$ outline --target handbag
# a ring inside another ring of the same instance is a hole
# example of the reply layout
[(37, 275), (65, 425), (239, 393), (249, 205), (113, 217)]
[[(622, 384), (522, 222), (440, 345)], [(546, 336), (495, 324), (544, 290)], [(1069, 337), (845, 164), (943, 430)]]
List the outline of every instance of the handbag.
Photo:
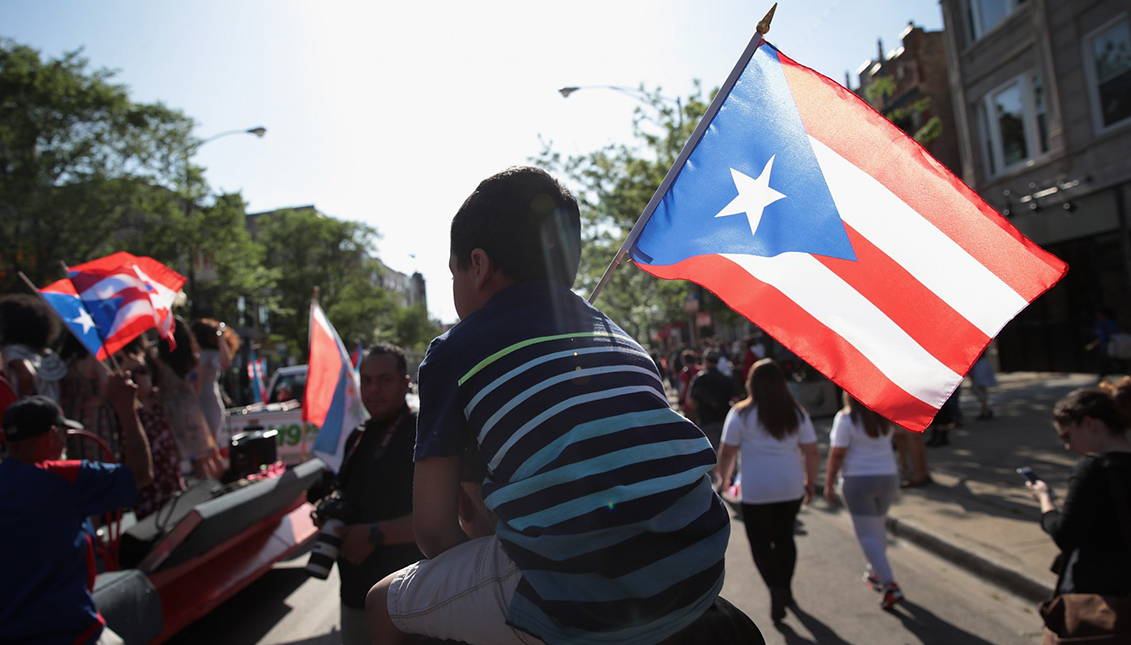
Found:
[[(1077, 594), (1059, 594), (1039, 605), (1039, 612), (1045, 623), (1043, 645), (1055, 645), (1061, 643), (1131, 643), (1131, 597), (1121, 597), (1081, 593)], [(1112, 478), (1105, 467), (1105, 474), (1120, 521), (1121, 529), (1131, 547), (1131, 522), (1127, 515), (1127, 500), (1123, 490)], [(1059, 587), (1069, 558), (1062, 556), (1057, 586)]]

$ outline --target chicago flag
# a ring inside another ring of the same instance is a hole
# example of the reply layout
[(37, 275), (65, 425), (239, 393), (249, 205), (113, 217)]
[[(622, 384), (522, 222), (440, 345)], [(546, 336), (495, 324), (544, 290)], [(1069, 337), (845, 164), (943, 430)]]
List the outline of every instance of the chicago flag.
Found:
[(833, 81), (792, 61), (756, 36), (650, 205), (654, 210), (628, 251), (641, 269), (661, 278), (690, 280), (704, 286), (869, 407), (908, 429), (924, 430), (986, 346), (1005, 324), (1064, 275), (1068, 265), (1034, 245), (919, 145), (856, 96)]

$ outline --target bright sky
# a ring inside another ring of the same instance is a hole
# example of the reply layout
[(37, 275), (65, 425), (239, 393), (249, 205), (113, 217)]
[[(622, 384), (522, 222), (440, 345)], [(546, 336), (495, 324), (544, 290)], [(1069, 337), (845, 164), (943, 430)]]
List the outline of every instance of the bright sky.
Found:
[[(228, 130), (266, 126), (266, 137), (230, 136), (202, 146), (195, 158), (215, 191), (241, 191), (252, 212), (309, 204), (334, 217), (370, 222), (382, 233), (377, 253), (388, 266), (408, 274), (418, 269), (427, 279), (429, 311), (444, 322), (456, 320), (447, 266), (449, 218), (480, 180), (508, 166), (525, 163), (540, 150), (540, 136), (564, 154), (580, 154), (630, 137), (634, 99), (610, 90), (589, 89), (564, 100), (556, 90), (570, 85), (660, 86), (665, 96), (687, 95), (698, 78), (708, 90), (723, 82), (772, 2), (665, 0), (508, 0), (405, 2), (262, 0), (199, 0), (180, 2), (38, 0), (0, 3), (0, 34), (54, 57), (82, 46), (93, 66), (119, 70), (115, 80), (128, 86), (135, 101), (159, 101), (182, 110), (198, 122), (197, 134), (203, 138)], [(933, 31), (942, 28), (938, 0), (787, 0), (779, 7), (767, 39), (792, 58), (839, 81), (877, 53), (878, 37), (891, 52), (909, 21)]]

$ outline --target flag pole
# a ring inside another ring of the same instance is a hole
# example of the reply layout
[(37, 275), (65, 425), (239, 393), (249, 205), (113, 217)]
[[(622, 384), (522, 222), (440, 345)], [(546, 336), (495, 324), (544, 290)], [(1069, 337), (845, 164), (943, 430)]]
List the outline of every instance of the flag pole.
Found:
[[(123, 374), (124, 372), (116, 358), (112, 353), (107, 352), (107, 358), (114, 368), (114, 374)], [(70, 275), (71, 272), (69, 267), (64, 260), (60, 260), (60, 263), (66, 275), (68, 280), (71, 280)], [(95, 329), (101, 341), (105, 343), (102, 330), (96, 324)], [(86, 305), (80, 294), (79, 298), (85, 308)]]
[(757, 24), (756, 31), (743, 54), (733, 69), (667, 173), (606, 270), (588, 298), (588, 302), (592, 304), (609, 281), (612, 273), (627, 257), (631, 249), (662, 199), (679, 174), (705, 133), (707, 128), (719, 110), (756, 50), (764, 41), (764, 36), (769, 30), (777, 6), (775, 2), (763, 19)]
[[(43, 300), (43, 297), (39, 290), (29, 278), (20, 270), (18, 274), (25, 284)], [(57, 318), (62, 322), (64, 327), (82, 344), (82, 342), (70, 327), (65, 320), (64, 321), (56, 310), (48, 304), (48, 307)], [(114, 374), (104, 363), (95, 357), (96, 361), (108, 375)]]

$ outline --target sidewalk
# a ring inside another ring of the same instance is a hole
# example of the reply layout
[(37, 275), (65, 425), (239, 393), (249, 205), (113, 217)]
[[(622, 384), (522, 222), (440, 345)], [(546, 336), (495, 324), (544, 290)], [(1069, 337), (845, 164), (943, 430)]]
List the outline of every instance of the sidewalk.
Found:
[[(966, 419), (963, 426), (950, 431), (950, 446), (926, 449), (934, 483), (924, 488), (904, 489), (889, 514), (889, 529), (897, 539), (906, 539), (1016, 595), (1037, 603), (1051, 596), (1057, 578), (1049, 569), (1058, 549), (1040, 526), (1039, 504), (1030, 497), (1017, 468), (1028, 465), (1063, 498), (1069, 476), (1079, 458), (1064, 449), (1051, 424), (1051, 410), (1057, 401), (1072, 390), (1097, 384), (1097, 376), (1086, 374), (1018, 372), (996, 375), (1000, 384), (990, 391), (995, 418), (983, 421), (973, 419), (980, 409), (965, 383), (959, 400)], [(821, 456), (822, 483), (832, 417), (814, 419)]]
[[(984, 421), (973, 420), (979, 405), (964, 387), (960, 401), (967, 421), (950, 433), (951, 446), (927, 449), (934, 484), (920, 489), (905, 489), (889, 515), (889, 527), (898, 538), (907, 539), (1034, 603), (1050, 597), (1057, 578), (1048, 568), (1058, 551), (1050, 537), (1039, 527), (1039, 505), (1031, 498), (1015, 468), (1029, 466), (1063, 498), (1069, 476), (1079, 457), (1065, 450), (1051, 424), (1051, 410), (1058, 399), (1076, 388), (1094, 385), (1098, 379), (1092, 374), (1026, 373), (998, 374), (999, 385), (991, 392), (995, 418)], [(827, 432), (831, 418), (816, 421)]]

